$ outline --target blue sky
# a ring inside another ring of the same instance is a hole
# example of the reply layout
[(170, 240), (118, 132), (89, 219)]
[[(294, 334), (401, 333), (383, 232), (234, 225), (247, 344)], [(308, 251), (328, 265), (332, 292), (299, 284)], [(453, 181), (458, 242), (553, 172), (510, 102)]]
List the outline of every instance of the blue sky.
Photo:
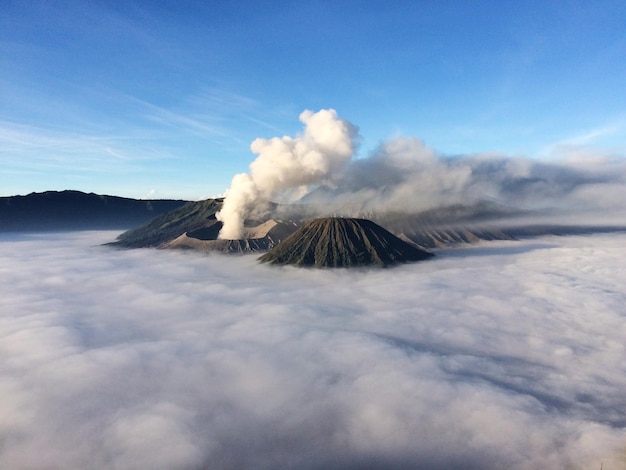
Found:
[(0, 195), (26, 194), (33, 191), (72, 189), (125, 196), (199, 199), (224, 193), (234, 173), (245, 171), (254, 157), (248, 146), (257, 137), (293, 135), (302, 129), (297, 116), (305, 109), (331, 108), (359, 127), (362, 139), (357, 157), (366, 157), (384, 140), (399, 136), (419, 137), (438, 152), (449, 155), (491, 152), (512, 156), (551, 157), (562, 148), (579, 148), (618, 155), (626, 155), (626, 3), (622, 1), (567, 2), (525, 1), (327, 1), (277, 2), (35, 1), (5, 1), (0, 8)]

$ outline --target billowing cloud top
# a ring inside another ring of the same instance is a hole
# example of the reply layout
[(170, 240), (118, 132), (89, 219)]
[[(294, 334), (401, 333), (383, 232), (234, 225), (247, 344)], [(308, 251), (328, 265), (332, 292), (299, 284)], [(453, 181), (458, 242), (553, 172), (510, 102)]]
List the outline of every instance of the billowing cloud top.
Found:
[(571, 158), (567, 155), (558, 158), (536, 159), (489, 154), (443, 156), (428, 148), (421, 140), (413, 138), (397, 138), (384, 143), (368, 158), (353, 160), (333, 179), (334, 187), (317, 193), (309, 200), (318, 202), (338, 213), (342, 207), (355, 207), (363, 211), (389, 211), (416, 212), (458, 204), (471, 204), (483, 201), (490, 201), (517, 209), (533, 212), (547, 211), (552, 218), (578, 217), (578, 223), (588, 217), (612, 219), (626, 223), (626, 159), (618, 156)]
[(513, 214), (524, 214), (538, 222), (626, 224), (626, 157), (613, 154), (587, 151), (583, 156), (579, 147), (560, 148), (558, 156), (543, 158), (511, 157), (497, 154), (441, 155), (416, 138), (399, 137), (382, 143), (372, 154), (364, 158), (353, 159), (357, 137), (357, 127), (339, 117), (333, 109), (316, 112), (304, 111), (299, 117), (305, 127), (302, 136), (254, 140), (250, 149), (259, 156), (250, 164), (250, 172), (235, 175), (227, 194), (223, 209), (218, 216), (225, 224), (220, 236), (224, 238), (241, 238), (244, 220), (255, 211), (263, 212), (270, 200), (293, 202), (309, 190), (315, 189), (301, 201), (315, 204), (307, 208), (309, 214), (359, 216), (390, 211), (414, 213), (456, 205), (470, 205), (488, 202), (496, 204)]
[(254, 207), (269, 202), (272, 198), (288, 192), (303, 185), (322, 182), (345, 165), (352, 157), (358, 132), (356, 127), (344, 120), (339, 118), (335, 110), (329, 109), (315, 113), (306, 109), (300, 116), (300, 121), (305, 125), (304, 134), (294, 138), (287, 136), (267, 140), (258, 138), (251, 145), (251, 151), (259, 155), (250, 165), (250, 173), (236, 174), (226, 195), (223, 208), (217, 216), (224, 224), (219, 238), (232, 239), (241, 238), (244, 221)]

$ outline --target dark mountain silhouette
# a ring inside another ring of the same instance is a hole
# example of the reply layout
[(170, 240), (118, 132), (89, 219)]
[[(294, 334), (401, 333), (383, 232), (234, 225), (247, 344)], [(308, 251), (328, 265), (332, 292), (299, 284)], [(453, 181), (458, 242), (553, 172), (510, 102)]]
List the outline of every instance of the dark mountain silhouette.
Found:
[[(302, 225), (302, 221), (323, 216), (328, 209), (324, 205), (304, 204), (270, 205), (264, 218), (247, 221), (242, 240), (217, 240), (222, 225), (214, 215), (222, 208), (223, 198), (192, 202), (180, 200), (140, 200), (68, 190), (34, 193), (24, 196), (0, 197), (0, 231), (56, 231), (112, 229), (128, 229), (112, 245), (131, 248), (146, 247), (178, 248), (231, 253), (244, 253), (266, 251), (274, 247)], [(625, 226), (598, 226), (515, 223), (516, 217), (527, 214), (490, 202), (482, 202), (477, 204), (448, 206), (419, 213), (380, 212), (370, 213), (354, 208), (339, 215), (369, 219), (382, 226), (404, 241), (425, 249), (442, 248), (452, 245), (477, 242), (481, 240), (502, 240), (551, 234), (560, 235), (603, 232), (626, 231)]]
[(388, 266), (408, 262), (424, 260), (430, 258), (432, 254), (402, 240), (370, 220), (350, 218), (323, 218), (309, 221), (286, 239), (260, 258), (260, 261), (273, 264), (288, 264), (300, 266), (331, 267), (351, 267), (375, 265)]
[(227, 253), (242, 253), (263, 252), (275, 246), (297, 229), (300, 224), (296, 221), (282, 221), (271, 219), (260, 221), (248, 220), (243, 238), (239, 240), (219, 240), (218, 236), (222, 226), (222, 222), (216, 219), (215, 213), (221, 209), (223, 202), (223, 198), (194, 202), (190, 202), (168, 213), (162, 215), (138, 227), (121, 234), (115, 242), (109, 243), (109, 245), (127, 248), (154, 247), (184, 249), (190, 249), (207, 252), (212, 251)]
[(216, 220), (215, 213), (221, 209), (224, 198), (218, 198), (195, 202), (189, 202), (184, 205), (157, 217), (140, 226), (123, 233), (111, 245), (130, 248), (155, 247), (171, 241), (188, 232), (193, 232), (206, 235), (210, 234), (216, 239), (222, 224)]
[[(152, 247), (195, 249), (206, 251), (235, 252), (239, 253), (265, 251), (273, 247), (292, 233), (300, 226), (302, 220), (312, 218), (308, 212), (314, 209), (300, 204), (273, 206), (274, 219), (247, 221), (246, 235), (240, 240), (216, 240), (222, 225), (215, 217), (215, 213), (222, 208), (223, 198), (188, 203), (122, 234), (112, 245), (131, 248)], [(472, 209), (461, 209), (454, 207), (441, 209), (441, 214), (428, 213), (418, 214), (372, 214), (368, 218), (383, 226), (403, 240), (427, 249), (436, 248), (459, 243), (473, 243), (480, 240), (511, 239), (510, 235), (501, 231), (488, 228), (477, 229), (466, 226), (451, 225), (456, 217), (463, 223)], [(261, 229), (270, 221), (272, 225), (264, 234)], [(440, 220), (444, 220), (448, 225), (441, 224)]]
[(139, 225), (157, 216), (182, 206), (187, 201), (177, 200), (141, 200), (67, 190), (68, 191), (49, 191), (41, 193), (34, 193), (24, 196), (0, 197), (0, 231), (30, 231), (116, 229), (124, 229)]
[[(223, 198), (188, 203), (149, 221), (120, 235), (112, 245), (131, 248), (150, 247), (188, 249), (229, 253), (246, 253), (266, 251), (274, 247), (298, 229), (304, 220), (310, 220), (323, 211), (323, 207), (314, 207), (306, 204), (272, 205), (264, 218), (246, 221), (245, 232), (241, 240), (217, 240), (222, 224), (214, 215), (222, 208)], [(472, 205), (454, 205), (417, 213), (383, 212), (355, 216), (371, 220), (409, 244), (428, 250), (442, 248), (453, 245), (478, 242), (482, 240), (513, 240), (517, 238), (550, 234), (594, 233), (601, 231), (623, 231), (625, 227), (586, 227), (547, 225), (512, 224), (516, 216), (527, 215), (496, 204), (485, 202)]]

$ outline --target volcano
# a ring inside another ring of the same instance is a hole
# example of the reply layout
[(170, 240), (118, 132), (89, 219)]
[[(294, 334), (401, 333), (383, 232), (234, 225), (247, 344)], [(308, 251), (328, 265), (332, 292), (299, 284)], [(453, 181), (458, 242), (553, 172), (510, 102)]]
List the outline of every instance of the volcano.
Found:
[(295, 232), (260, 258), (259, 261), (274, 264), (287, 264), (299, 266), (332, 267), (352, 267), (376, 265), (387, 266), (428, 259), (432, 254), (402, 240), (370, 220), (351, 218), (322, 218), (307, 222)]

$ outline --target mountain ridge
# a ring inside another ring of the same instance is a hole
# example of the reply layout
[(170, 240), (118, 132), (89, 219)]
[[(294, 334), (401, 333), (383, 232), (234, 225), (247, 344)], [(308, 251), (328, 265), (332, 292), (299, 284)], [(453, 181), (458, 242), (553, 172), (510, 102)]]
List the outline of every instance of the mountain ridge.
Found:
[(71, 230), (121, 229), (128, 229), (184, 205), (187, 201), (166, 199), (142, 200), (70, 190), (63, 191), (48, 191), (15, 196), (0, 197), (0, 231), (48, 231)]
[[(325, 217), (324, 208), (305, 204), (271, 204), (264, 217), (246, 221), (245, 234), (241, 240), (217, 240), (222, 223), (215, 217), (223, 204), (223, 197), (199, 201), (169, 200), (140, 200), (67, 190), (0, 198), (0, 232), (23, 231), (51, 231), (127, 229), (108, 245), (126, 248), (148, 247), (190, 249), (228, 253), (249, 253), (267, 251), (285, 239), (305, 222), (317, 217)], [(444, 248), (448, 246), (490, 240), (511, 240), (546, 235), (589, 234), (603, 232), (626, 231), (626, 227), (617, 225), (603, 225), (532, 223), (532, 215), (487, 201), (476, 204), (453, 205), (416, 213), (389, 212), (346, 214), (337, 215), (370, 219), (404, 241), (426, 250)]]

